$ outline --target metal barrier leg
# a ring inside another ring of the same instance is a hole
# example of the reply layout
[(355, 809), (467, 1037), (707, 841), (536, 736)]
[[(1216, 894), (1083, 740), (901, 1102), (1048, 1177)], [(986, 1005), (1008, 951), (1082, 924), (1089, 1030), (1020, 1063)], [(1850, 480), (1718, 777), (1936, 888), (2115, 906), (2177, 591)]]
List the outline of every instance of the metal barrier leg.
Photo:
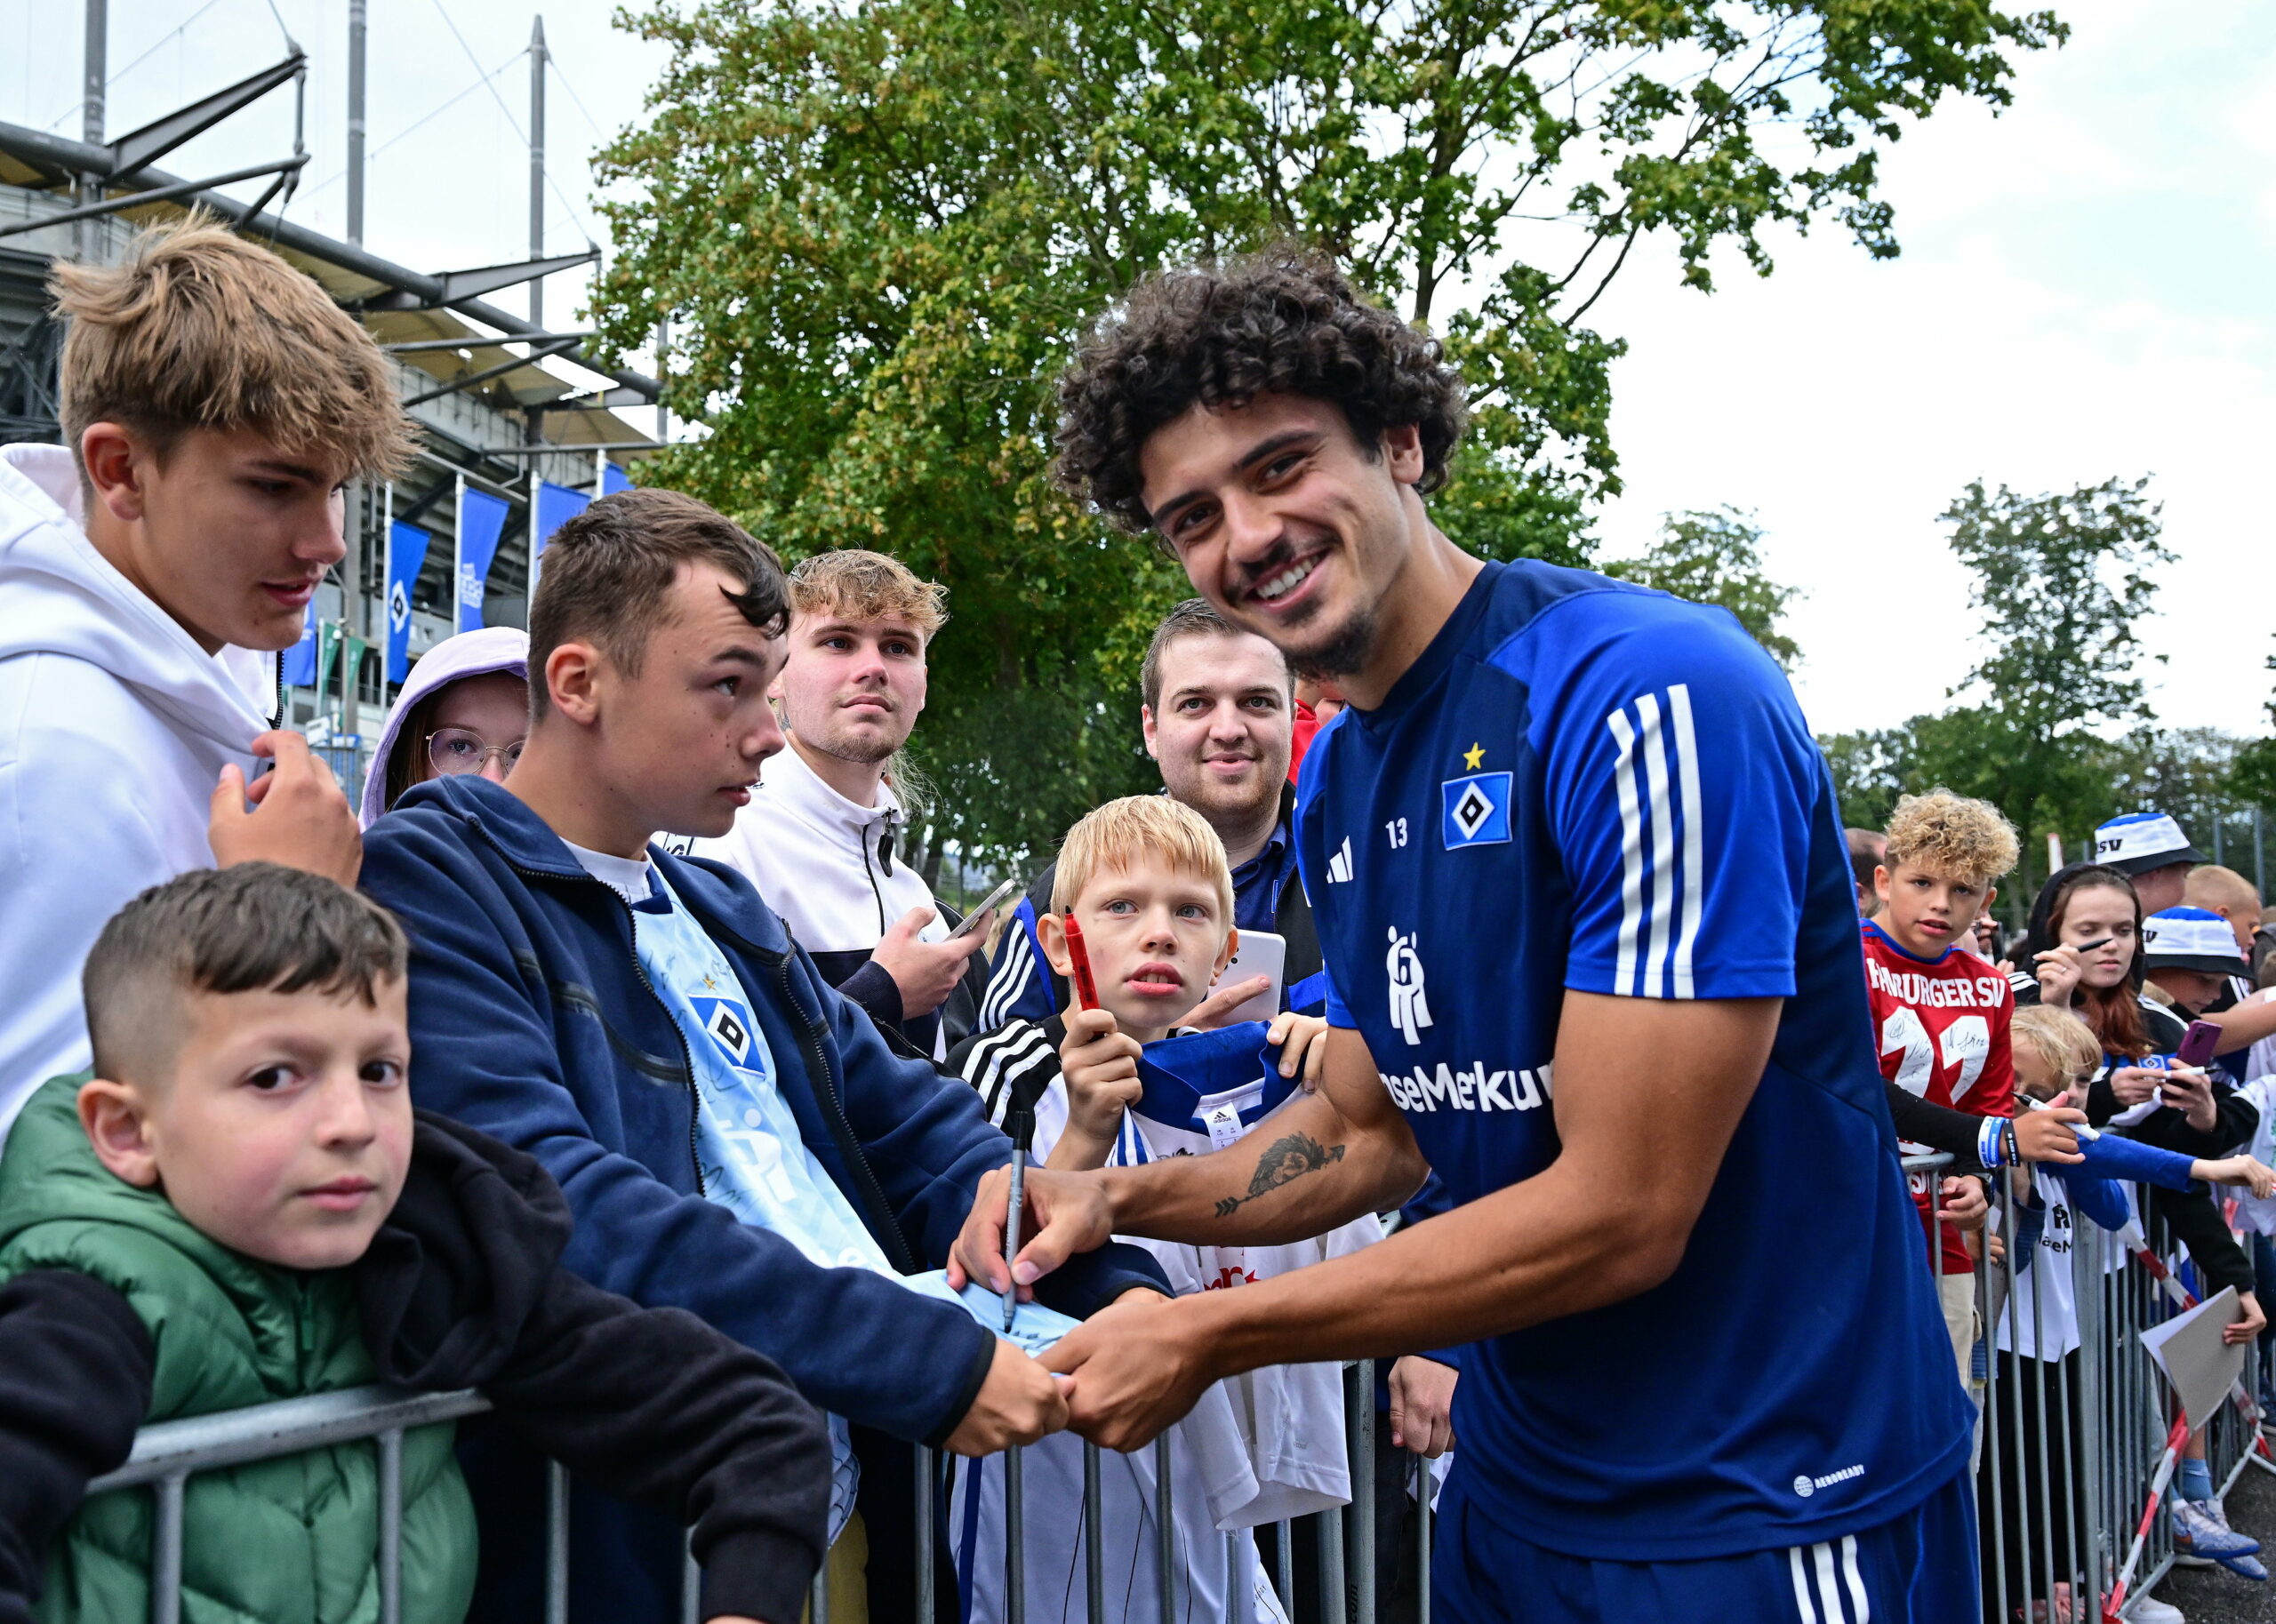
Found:
[(1158, 1608), (1159, 1624), (1177, 1624), (1177, 1606), (1174, 1588), (1174, 1533), (1173, 1523), (1172, 1456), (1169, 1435), (1166, 1432), (1155, 1442), (1156, 1503)]
[(559, 1462), (549, 1460), (546, 1470), (547, 1495), (547, 1535), (545, 1601), (545, 1624), (568, 1624), (569, 1472)]
[(1346, 1411), (1352, 1491), (1350, 1545), (1352, 1594), (1348, 1613), (1358, 1624), (1374, 1624), (1376, 1611), (1376, 1570), (1374, 1363), (1364, 1358), (1350, 1367)]
[[(829, 1556), (825, 1551), (824, 1559), (816, 1571), (810, 1588), (809, 1609), (811, 1624), (828, 1624), (829, 1606)], [(1013, 1624), (1017, 1624), (1016, 1616)]]
[(377, 1440), (379, 1476), (378, 1581), (381, 1624), (399, 1624), (401, 1606), (402, 1449), (405, 1433), (399, 1428), (383, 1432)]
[(1006, 1494), (1006, 1624), (1024, 1624), (1024, 1559), (1023, 1450), (1016, 1445), (1005, 1452)]
[(1241, 1536), (1228, 1532), (1223, 1538), (1227, 1577), (1226, 1585), (1224, 1624), (1244, 1624), (1246, 1619), (1253, 1616), (1253, 1600), (1248, 1596), (1249, 1579), (1247, 1568), (1242, 1557)]
[(701, 1624), (701, 1569), (693, 1551), (691, 1530), (685, 1542), (682, 1574), (680, 1615), (681, 1624)]
[(915, 1491), (915, 1547), (917, 1611), (918, 1624), (934, 1624), (935, 1601), (934, 1490), (936, 1480), (934, 1454), (932, 1450), (920, 1444), (914, 1452), (916, 1477)]
[(1334, 1508), (1314, 1515), (1318, 1532), (1318, 1568), (1321, 1624), (1347, 1624), (1348, 1617), (1342, 1512)]
[(1275, 1544), (1276, 1589), (1284, 1611), (1293, 1621), (1295, 1615), (1295, 1601), (1294, 1583), (1293, 1520), (1282, 1519), (1276, 1524), (1277, 1535)]
[(1089, 1624), (1106, 1624), (1103, 1592), (1103, 1523), (1101, 1447), (1086, 1441), (1084, 1446), (1084, 1521), (1086, 1617)]
[(156, 1488), (156, 1524), (155, 1528), (151, 1567), (151, 1624), (180, 1624), (184, 1496), (188, 1474), (182, 1471), (162, 1478)]
[(1417, 1624), (1431, 1624), (1433, 1515), (1432, 1497), (1433, 1484), (1429, 1460), (1417, 1456), (1416, 1460), (1417, 1479)]

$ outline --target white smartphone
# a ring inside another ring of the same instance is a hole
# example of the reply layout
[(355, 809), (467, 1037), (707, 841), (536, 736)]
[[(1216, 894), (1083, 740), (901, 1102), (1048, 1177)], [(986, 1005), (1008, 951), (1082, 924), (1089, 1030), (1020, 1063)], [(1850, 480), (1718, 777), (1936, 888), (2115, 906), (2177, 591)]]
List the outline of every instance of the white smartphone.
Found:
[(1016, 876), (1001, 883), (950, 932), (946, 940), (956, 940), (982, 927), (990, 913), (1001, 906), (1022, 889), (1022, 883)]
[(1228, 1017), (1229, 1024), (1254, 1020), (1269, 1022), (1279, 1012), (1287, 947), (1286, 937), (1272, 932), (1239, 931), (1235, 953), (1216, 984), (1225, 986), (1262, 974), (1270, 977), (1270, 985), (1262, 992), (1240, 1004)]

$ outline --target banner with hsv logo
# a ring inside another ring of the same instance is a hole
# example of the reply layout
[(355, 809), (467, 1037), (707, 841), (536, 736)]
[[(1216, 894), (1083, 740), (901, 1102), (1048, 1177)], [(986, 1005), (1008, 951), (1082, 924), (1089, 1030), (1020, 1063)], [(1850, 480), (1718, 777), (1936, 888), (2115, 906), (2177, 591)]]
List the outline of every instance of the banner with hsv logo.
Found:
[(408, 636), (413, 608), (413, 594), (433, 540), (431, 533), (413, 524), (398, 521), (390, 524), (387, 540), (386, 586), (385, 675), (387, 683), (401, 684), (408, 676)]

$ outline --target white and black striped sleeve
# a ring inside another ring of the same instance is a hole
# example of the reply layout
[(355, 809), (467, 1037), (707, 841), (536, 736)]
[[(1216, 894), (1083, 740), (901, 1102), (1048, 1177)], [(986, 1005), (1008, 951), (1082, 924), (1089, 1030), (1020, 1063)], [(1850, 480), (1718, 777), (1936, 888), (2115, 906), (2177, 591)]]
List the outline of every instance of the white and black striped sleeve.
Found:
[(1032, 1100), (1059, 1074), (1060, 1062), (1056, 1042), (1044, 1023), (1017, 1020), (998, 1029), (967, 1039), (950, 1053), (949, 1068), (977, 1090), (990, 1122), (1003, 1127), (1014, 1090)]

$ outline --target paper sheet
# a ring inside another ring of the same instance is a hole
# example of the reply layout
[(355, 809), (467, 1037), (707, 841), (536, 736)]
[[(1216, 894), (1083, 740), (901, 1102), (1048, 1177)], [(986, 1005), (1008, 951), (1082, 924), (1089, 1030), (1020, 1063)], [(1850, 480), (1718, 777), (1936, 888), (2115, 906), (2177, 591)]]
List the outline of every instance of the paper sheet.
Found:
[(2192, 1432), (2207, 1425), (2215, 1415), (2242, 1371), (2246, 1350), (2244, 1344), (2228, 1345), (2222, 1340), (2222, 1329), (2238, 1318), (2239, 1307), (2236, 1291), (2232, 1287), (2173, 1318), (2141, 1332), (2142, 1343), (2172, 1385)]

